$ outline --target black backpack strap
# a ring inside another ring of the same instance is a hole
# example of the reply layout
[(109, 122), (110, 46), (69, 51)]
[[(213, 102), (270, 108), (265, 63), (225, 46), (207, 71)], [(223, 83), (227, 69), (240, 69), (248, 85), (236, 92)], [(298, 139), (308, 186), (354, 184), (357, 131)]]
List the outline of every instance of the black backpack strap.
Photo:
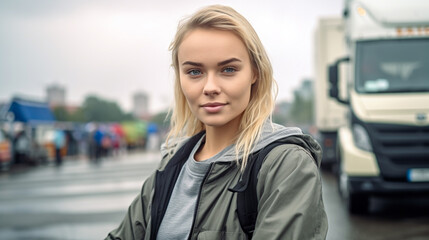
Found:
[(165, 213), (176, 182), (179, 175), (181, 171), (182, 167), (187, 160), (190, 154), (197, 143), (201, 138), (206, 131), (202, 131), (189, 139), (172, 157), (167, 164), (163, 171), (156, 171), (155, 182), (155, 188), (154, 195), (152, 200), (151, 217), (152, 221), (151, 230), (151, 239), (156, 239), (157, 234)]
[(245, 169), (241, 176), (240, 180), (234, 187), (229, 189), (229, 190), (233, 192), (237, 192), (237, 211), (240, 224), (243, 230), (247, 235), (249, 239), (251, 239), (255, 228), (256, 220), (258, 212), (258, 199), (256, 189), (258, 178), (258, 174), (260, 169), (267, 154), (274, 148), (285, 143), (279, 142), (272, 142), (259, 151), (249, 155), (248, 161)]

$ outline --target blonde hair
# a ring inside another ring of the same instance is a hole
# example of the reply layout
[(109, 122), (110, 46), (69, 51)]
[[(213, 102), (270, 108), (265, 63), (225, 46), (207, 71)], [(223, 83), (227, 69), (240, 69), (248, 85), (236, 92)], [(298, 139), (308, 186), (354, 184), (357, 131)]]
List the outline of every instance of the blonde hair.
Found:
[(229, 31), (233, 33), (241, 39), (248, 50), (253, 72), (256, 77), (256, 82), (252, 85), (250, 101), (243, 114), (239, 128), (239, 135), (236, 140), (235, 148), (237, 160), (241, 159), (241, 170), (245, 168), (249, 155), (261, 133), (264, 122), (268, 119), (271, 121), (271, 114), (274, 107), (274, 100), (277, 89), (277, 86), (273, 78), (272, 66), (263, 46), (257, 34), (249, 22), (240, 14), (230, 7), (218, 5), (214, 5), (203, 8), (188, 18), (180, 22), (174, 39), (169, 48), (172, 53), (172, 65), (175, 71), (175, 83), (174, 87), (175, 103), (171, 115), (171, 129), (167, 139), (167, 145), (169, 137), (175, 137), (192, 136), (204, 129), (204, 124), (193, 115), (180, 86), (180, 76), (178, 58), (178, 51), (184, 37), (189, 32), (197, 28), (211, 29)]

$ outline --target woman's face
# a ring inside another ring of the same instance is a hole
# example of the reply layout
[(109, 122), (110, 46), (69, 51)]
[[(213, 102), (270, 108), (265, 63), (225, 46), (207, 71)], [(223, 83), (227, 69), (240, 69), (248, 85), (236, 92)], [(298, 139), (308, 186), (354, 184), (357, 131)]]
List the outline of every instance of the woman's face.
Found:
[(249, 55), (246, 47), (242, 41), (232, 32), (209, 29), (198, 29), (189, 32), (184, 38), (178, 50), (178, 59), (180, 74), (180, 82), (181, 88), (191, 110), (196, 117), (208, 127), (215, 127), (232, 126), (238, 128), (243, 113), (249, 103), (251, 92), (251, 87), (256, 79), (253, 73)]

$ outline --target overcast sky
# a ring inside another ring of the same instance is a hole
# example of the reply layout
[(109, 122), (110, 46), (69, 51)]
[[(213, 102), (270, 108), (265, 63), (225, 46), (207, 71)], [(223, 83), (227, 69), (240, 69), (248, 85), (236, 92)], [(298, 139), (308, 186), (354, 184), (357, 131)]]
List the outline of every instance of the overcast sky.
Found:
[(161, 0), (20, 0), (0, 0), (0, 101), (6, 101), (16, 94), (25, 95), (41, 99), (45, 98), (45, 90), (48, 85), (56, 83), (65, 87), (67, 93), (66, 100), (70, 105), (79, 105), (87, 94), (95, 94), (106, 99), (117, 101), (124, 110), (132, 110), (132, 94), (142, 90), (150, 95), (150, 111), (155, 112), (169, 107), (172, 102), (172, 85), (174, 77), (168, 47), (174, 35), (179, 20), (204, 6), (217, 3), (231, 6), (247, 18), (259, 35), (268, 53), (273, 65), (274, 75), (279, 85), (278, 100), (291, 99), (293, 89), (298, 87), (302, 78), (313, 77), (313, 33), (319, 17), (326, 16), (339, 16), (343, 6), (342, 0), (234, 0), (226, 1), (192, 0), (171, 1)]

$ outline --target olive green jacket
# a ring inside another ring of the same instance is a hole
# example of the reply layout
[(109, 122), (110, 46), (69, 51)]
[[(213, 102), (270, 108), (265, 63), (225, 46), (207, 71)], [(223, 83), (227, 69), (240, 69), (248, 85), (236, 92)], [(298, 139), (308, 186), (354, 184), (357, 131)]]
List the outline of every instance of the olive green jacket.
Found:
[[(309, 135), (300, 135), (286, 138), (285, 144), (276, 147), (267, 155), (258, 175), (257, 192), (259, 201), (258, 208), (258, 215), (252, 239), (285, 239), (289, 240), (302, 239), (326, 239), (328, 224), (322, 197), (322, 185), (319, 170), (321, 158), (321, 148)], [(203, 182), (197, 204), (194, 220), (189, 239), (228, 239), (235, 240), (248, 238), (241, 228), (236, 212), (237, 206), (236, 194), (227, 189), (235, 186), (240, 179), (240, 168), (234, 161), (212, 163), (211, 167)], [(152, 211), (157, 175), (171, 167), (170, 157), (164, 157), (157, 172), (151, 175), (144, 183), (140, 194), (132, 202), (124, 219), (118, 228), (109, 233), (107, 239), (120, 239), (124, 240), (139, 239), (156, 239), (153, 233), (156, 228), (154, 217), (157, 211)], [(162, 186), (158, 186), (156, 191), (161, 191)], [(155, 205), (159, 205), (159, 200), (155, 200)], [(166, 205), (169, 201), (165, 201), (160, 205)], [(171, 180), (174, 186), (175, 179)], [(174, 226), (170, 227), (174, 232)]]

